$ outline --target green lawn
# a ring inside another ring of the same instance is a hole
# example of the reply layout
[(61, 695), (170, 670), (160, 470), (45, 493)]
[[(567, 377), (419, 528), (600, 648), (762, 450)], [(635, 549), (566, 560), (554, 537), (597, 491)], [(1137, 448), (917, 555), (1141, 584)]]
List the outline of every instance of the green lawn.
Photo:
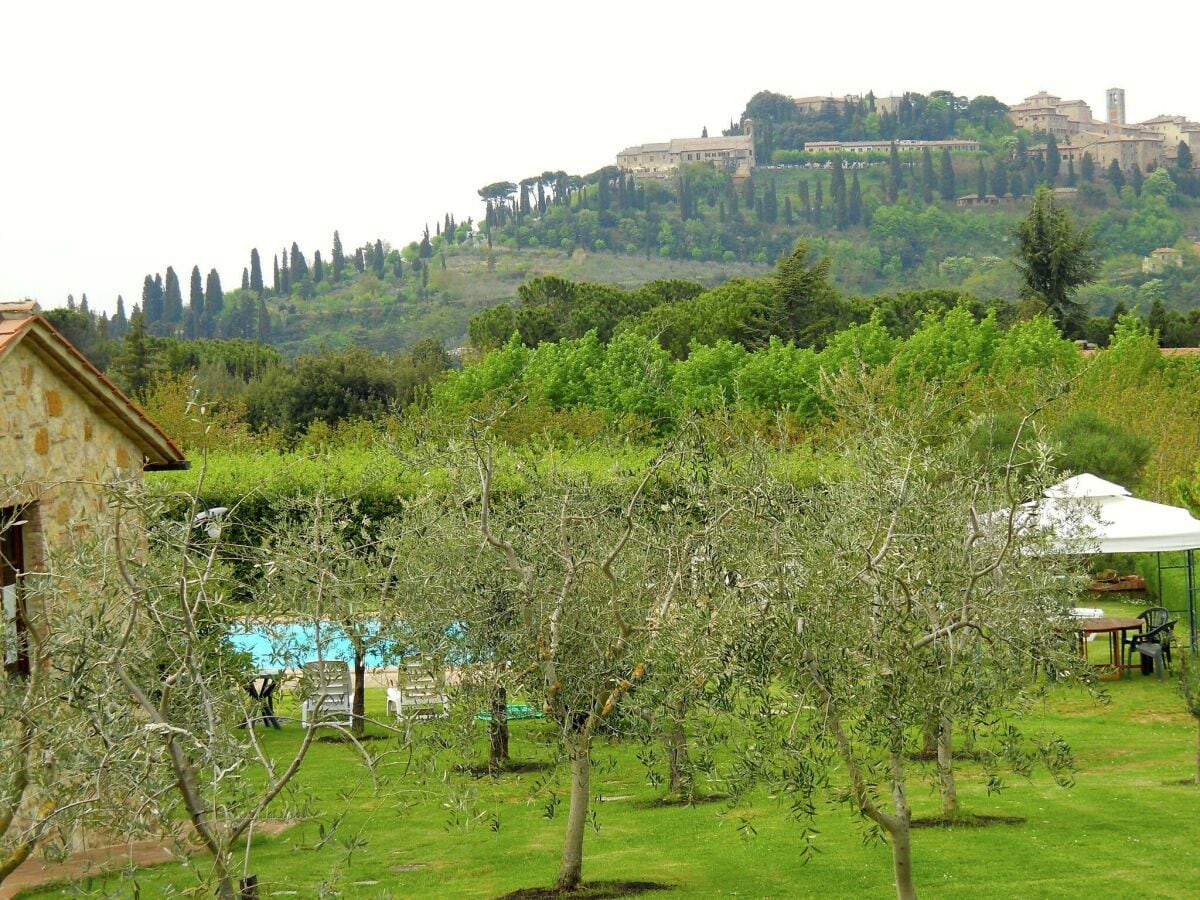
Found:
[[(1012, 778), (1003, 792), (989, 797), (968, 763), (960, 767), (960, 793), (966, 812), (1024, 817), (1024, 824), (914, 831), (913, 850), (917, 888), (928, 897), (1175, 897), (1192, 894), (1200, 882), (1200, 855), (1193, 850), (1200, 837), (1200, 787), (1179, 783), (1194, 773), (1197, 727), (1185, 714), (1174, 683), (1138, 676), (1107, 685), (1111, 702), (1104, 706), (1073, 690), (1061, 690), (1023, 726), (1029, 735), (1044, 725), (1067, 739), (1076, 754), (1075, 786), (1063, 790), (1041, 773), (1031, 781)], [(550, 884), (555, 873), (566, 807), (552, 820), (545, 819), (548, 792), (530, 793), (547, 776), (563, 791), (566, 773), (543, 772), (459, 781), (486, 814), (463, 827), (469, 805), (456, 815), (444, 787), (402, 774), (406, 758), (390, 758), (379, 767), (386, 782), (377, 797), (353, 749), (344, 745), (318, 744), (299, 777), (300, 787), (320, 798), (326, 837), (338, 810), (346, 811), (333, 839), (318, 848), (322, 832), (317, 822), (305, 822), (274, 838), (254, 841), (253, 867), (263, 883), (262, 896), (318, 896), (324, 883), (335, 881), (340, 896), (350, 898), (415, 897), (494, 897), (520, 887)], [(636, 757), (640, 745), (600, 741), (596, 749), (597, 826), (586, 835), (584, 879), (650, 880), (674, 885), (671, 896), (822, 897), (884, 897), (892, 894), (890, 853), (884, 845), (863, 845), (858, 825), (843, 807), (829, 807), (818, 816), (820, 854), (804, 866), (799, 855), (798, 826), (787, 821), (781, 804), (761, 793), (746, 807), (730, 811), (721, 804), (661, 808), (648, 805), (657, 797)], [(195, 882), (181, 866), (168, 864), (137, 875), (140, 896), (162, 896)], [(542, 760), (548, 755), (537, 739), (549, 726), (543, 721), (513, 724), (513, 758)], [(937, 814), (937, 792), (917, 785), (912, 792), (915, 816)], [(283, 753), (300, 738), (297, 724), (263, 735), (274, 752)], [(133, 883), (114, 880), (89, 886), (119, 896), (134, 896)], [(370, 712), (382, 714), (383, 692), (370, 693)], [(1101, 601), (1110, 613), (1124, 614), (1131, 608)], [(353, 839), (362, 842), (350, 855), (339, 842)], [(1107, 644), (1101, 637), (1092, 646), (1101, 658)], [(70, 896), (64, 889), (32, 896)]]

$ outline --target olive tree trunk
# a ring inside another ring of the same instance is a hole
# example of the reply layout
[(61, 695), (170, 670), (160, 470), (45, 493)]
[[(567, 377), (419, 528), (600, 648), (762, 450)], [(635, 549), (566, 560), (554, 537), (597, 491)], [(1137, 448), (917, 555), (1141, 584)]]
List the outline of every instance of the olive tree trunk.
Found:
[(509, 729), (507, 717), (507, 691), (505, 686), (501, 684), (496, 686), (492, 696), (490, 731), (489, 758), (488, 764), (489, 770), (500, 768), (509, 761)]
[(960, 807), (957, 795), (953, 763), (953, 723), (949, 717), (942, 717), (938, 731), (937, 740), (937, 767), (941, 800), (941, 814), (943, 818), (953, 818), (959, 815)]
[(555, 885), (555, 890), (568, 891), (576, 889), (581, 882), (581, 873), (584, 831), (590, 798), (590, 736), (584, 735), (572, 738), (570, 746), (571, 770), (571, 786), (567, 826), (560, 867)]
[(888, 817), (884, 824), (891, 840), (895, 885), (898, 900), (916, 900), (917, 895), (912, 875), (912, 867), (910, 833), (911, 812), (907, 800), (903, 768), (904, 764), (902, 754), (894, 750), (892, 754), (892, 796), (893, 814)]

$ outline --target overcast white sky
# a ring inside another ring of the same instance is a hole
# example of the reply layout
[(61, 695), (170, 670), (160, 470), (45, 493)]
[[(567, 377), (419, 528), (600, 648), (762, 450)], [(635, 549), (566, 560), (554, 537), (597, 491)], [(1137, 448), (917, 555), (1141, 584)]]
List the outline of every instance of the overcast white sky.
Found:
[(1200, 24), (1200, 3), (1167, 3), (1174, 11), (1139, 26), (1133, 16), (1086, 15), (1069, 5), (1013, 0), (1000, 5), (959, 2), (820, 4), (632, 4), (545, 2), (300, 2), (109, 3), (12, 0), (0, 20), (0, 299), (34, 298), (49, 308), (86, 293), (93, 308), (113, 310), (118, 292), (132, 308), (147, 272), (218, 268), (226, 289), (237, 287), (251, 247), (258, 247), (268, 271), (272, 253), (296, 240), (308, 257), (319, 247), (327, 257), (335, 227), (348, 248), (379, 237), (403, 245), (448, 210), (460, 218), (479, 215), (478, 186), (561, 168), (582, 174), (609, 163), (625, 145), (717, 130), (738, 115), (751, 95), (762, 88), (795, 95), (948, 90), (964, 95), (991, 94), (1010, 104), (1042, 88), (1087, 100), (1100, 116), (1106, 87), (1125, 87), (1130, 121), (1168, 112), (1200, 117), (1191, 40)]

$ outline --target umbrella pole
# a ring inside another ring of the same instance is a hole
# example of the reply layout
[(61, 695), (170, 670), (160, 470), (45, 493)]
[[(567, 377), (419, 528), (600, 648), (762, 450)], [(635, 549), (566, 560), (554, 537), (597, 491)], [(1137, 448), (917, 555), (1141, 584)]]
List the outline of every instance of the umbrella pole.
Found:
[(1161, 551), (1156, 552), (1157, 572), (1157, 588), (1158, 602), (1160, 606), (1165, 605), (1163, 594), (1162, 570), (1163, 571), (1161, 556)]
[(1187, 560), (1186, 571), (1186, 580), (1188, 600), (1188, 615), (1191, 653), (1197, 653), (1197, 627), (1195, 603), (1194, 551), (1190, 549), (1186, 551)]

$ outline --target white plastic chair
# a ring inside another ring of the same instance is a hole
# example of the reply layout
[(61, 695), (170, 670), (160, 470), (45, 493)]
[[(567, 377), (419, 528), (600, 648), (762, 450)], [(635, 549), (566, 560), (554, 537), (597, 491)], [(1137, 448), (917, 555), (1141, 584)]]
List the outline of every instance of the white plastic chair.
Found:
[(402, 670), (403, 684), (399, 686), (388, 686), (386, 693), (387, 697), (386, 708), (387, 714), (399, 718), (409, 719), (440, 718), (448, 715), (449, 700), (442, 686), (431, 670), (430, 660), (414, 660), (406, 661)]
[(348, 665), (344, 660), (325, 660), (318, 662), (311, 662), (303, 664), (302, 685), (306, 695), (301, 705), (301, 724), (306, 727), (330, 724), (349, 726), (353, 723), (352, 706), (353, 687)]

